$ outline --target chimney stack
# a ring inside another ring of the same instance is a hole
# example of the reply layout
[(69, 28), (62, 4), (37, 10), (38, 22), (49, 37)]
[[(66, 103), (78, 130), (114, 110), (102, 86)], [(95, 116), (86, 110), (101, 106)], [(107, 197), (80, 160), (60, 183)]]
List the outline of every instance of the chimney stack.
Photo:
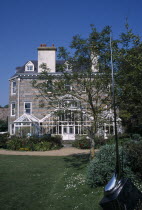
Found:
[(48, 70), (49, 68), (49, 72), (55, 72), (56, 70), (56, 50), (57, 50), (55, 46), (54, 45), (53, 43), (51, 47), (47, 47), (46, 44), (41, 44), (39, 48), (38, 46), (38, 70), (39, 73), (42, 72), (42, 68), (39, 66), (44, 63), (45, 65), (46, 63)]

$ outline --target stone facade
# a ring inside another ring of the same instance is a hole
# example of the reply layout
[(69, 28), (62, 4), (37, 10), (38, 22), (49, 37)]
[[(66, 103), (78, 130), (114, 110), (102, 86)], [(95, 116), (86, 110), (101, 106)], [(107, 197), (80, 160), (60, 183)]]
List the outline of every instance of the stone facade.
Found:
[[(10, 78), (9, 95), (9, 132), (11, 135), (15, 134), (22, 135), (24, 131), (22, 130), (27, 129), (29, 134), (55, 134), (62, 135), (63, 140), (74, 140), (76, 135), (86, 134), (85, 131), (86, 127), (89, 126), (91, 120), (84, 114), (84, 126), (81, 120), (76, 123), (74, 121), (66, 119), (67, 116), (63, 115), (65, 116), (58, 117), (54, 115), (56, 109), (50, 106), (47, 101), (42, 98), (36, 97), (40, 95), (39, 94), (38, 90), (34, 88), (32, 84), (33, 80), (37, 80), (38, 77), (41, 71), (40, 64), (44, 61), (49, 68), (51, 69), (50, 73), (56, 75), (56, 74), (60, 75), (60, 72), (56, 72), (56, 67), (55, 69), (56, 64), (62, 64), (62, 61), (55, 61), (56, 54), (56, 49), (54, 46), (48, 47), (44, 44), (38, 48), (38, 61), (34, 61), (30, 60), (25, 65), (21, 67), (17, 67), (16, 73)], [(65, 95), (60, 99), (66, 102), (73, 100), (69, 95)], [(78, 107), (74, 107), (70, 109), (70, 113), (74, 118), (74, 109)], [(94, 67), (93, 71), (95, 72), (98, 70)], [(108, 130), (113, 130), (112, 128)], [(94, 61), (95, 63), (98, 61)], [(109, 125), (105, 125), (106, 127)]]
[[(10, 127), (16, 119), (17, 119), (21, 116), (26, 112), (25, 107), (25, 103), (30, 103), (31, 107), (30, 108), (30, 113), (39, 119), (41, 119), (47, 115), (47, 102), (42, 99), (38, 98), (37, 95), (39, 95), (37, 89), (33, 88), (32, 83), (33, 79), (29, 78), (24, 78), (20, 74), (18, 78), (13, 78), (10, 82), (10, 90), (12, 89), (12, 85), (13, 81), (16, 82), (16, 90), (15, 94), (10, 94), (9, 100), (10, 108), (9, 127), (10, 130)], [(15, 113), (13, 116), (12, 113), (12, 103), (15, 103)], [(41, 100), (42, 102), (42, 107), (41, 104)]]

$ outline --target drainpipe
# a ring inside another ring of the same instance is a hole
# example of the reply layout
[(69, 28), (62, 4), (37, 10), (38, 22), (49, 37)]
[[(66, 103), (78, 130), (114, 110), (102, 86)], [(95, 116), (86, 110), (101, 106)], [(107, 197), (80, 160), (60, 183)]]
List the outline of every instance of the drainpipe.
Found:
[(17, 118), (19, 118), (19, 113), (20, 109), (19, 111), (20, 105), (20, 99), (19, 94), (20, 90), (19, 85), (20, 87), (20, 78), (18, 78), (17, 82), (18, 80), (17, 89)]

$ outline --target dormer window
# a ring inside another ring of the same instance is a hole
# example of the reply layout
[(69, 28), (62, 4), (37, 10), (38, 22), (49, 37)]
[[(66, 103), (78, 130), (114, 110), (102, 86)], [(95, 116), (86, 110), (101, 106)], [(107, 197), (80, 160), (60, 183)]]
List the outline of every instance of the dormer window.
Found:
[(67, 60), (65, 63), (65, 70), (67, 71), (71, 71), (72, 70), (71, 65)]
[(25, 66), (25, 71), (34, 71), (34, 65), (30, 60)]
[(32, 65), (28, 65), (27, 68), (28, 71), (33, 71), (33, 66)]

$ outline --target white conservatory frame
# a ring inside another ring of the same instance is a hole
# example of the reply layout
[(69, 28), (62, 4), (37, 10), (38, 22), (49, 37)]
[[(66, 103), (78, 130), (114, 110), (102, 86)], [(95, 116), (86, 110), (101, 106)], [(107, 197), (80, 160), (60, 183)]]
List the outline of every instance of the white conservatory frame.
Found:
[(39, 133), (39, 119), (37, 118), (33, 115), (24, 113), (24, 114), (14, 121), (14, 134), (18, 134), (18, 135), (22, 136), (22, 129), (25, 128), (29, 128), (29, 135), (35, 134)]
[[(22, 129), (25, 128), (29, 127), (29, 135), (42, 135), (46, 134), (57, 135), (62, 135), (62, 139), (65, 140), (75, 140), (76, 135), (87, 135), (87, 128), (91, 127), (92, 121), (92, 117), (88, 115), (85, 111), (80, 109), (79, 105), (80, 101), (75, 98), (69, 95), (65, 95), (65, 96), (60, 98), (58, 107), (59, 108), (55, 109), (40, 120), (34, 116), (35, 115), (25, 113), (20, 117), (16, 120), (14, 122), (14, 134), (19, 133), (19, 135), (22, 135)], [(97, 134), (100, 135), (104, 136), (105, 139), (107, 139), (109, 135), (114, 135), (114, 125), (113, 114), (111, 110), (107, 112), (106, 112), (104, 116), (105, 119), (103, 123), (100, 127)], [(117, 119), (118, 127), (118, 133), (122, 133), (121, 119), (119, 118)], [(78, 106), (73, 106), (72, 102), (76, 102), (76, 105), (78, 104)], [(65, 109), (66, 104), (70, 105), (66, 108)], [(70, 101), (69, 103), (67, 102)]]

